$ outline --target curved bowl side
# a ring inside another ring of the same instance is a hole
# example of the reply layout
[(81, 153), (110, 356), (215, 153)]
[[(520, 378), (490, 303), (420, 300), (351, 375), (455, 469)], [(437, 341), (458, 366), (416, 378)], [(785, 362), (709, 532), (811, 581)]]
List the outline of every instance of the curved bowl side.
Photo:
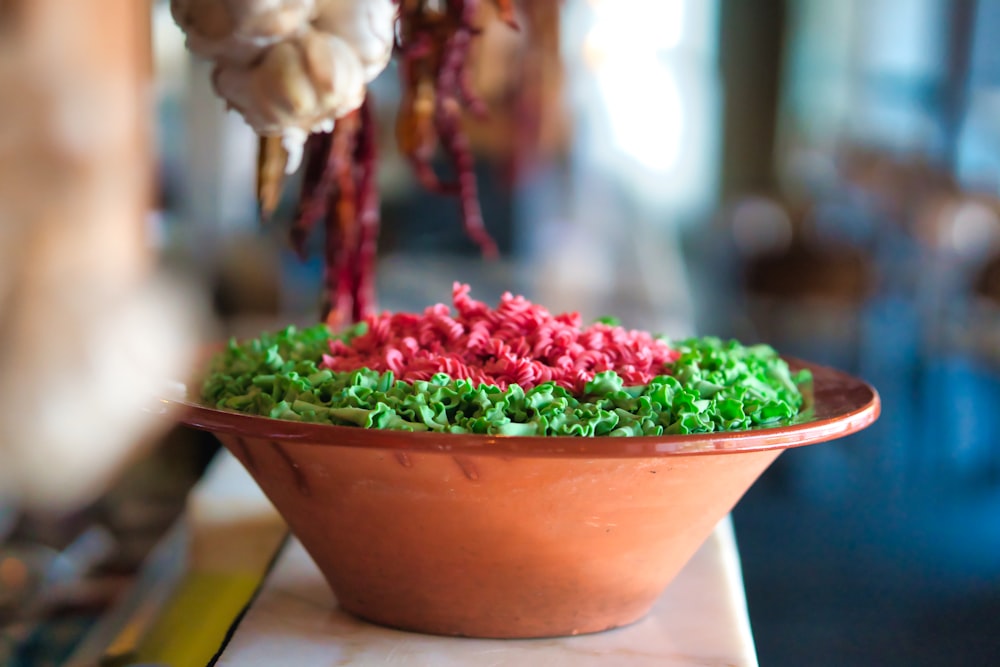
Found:
[(614, 459), (501, 457), (373, 448), (311, 446), (307, 443), (222, 436), (223, 443), (243, 462), (318, 565), (344, 611), (383, 625), (432, 634), (503, 638), (559, 636), (595, 632), (630, 623), (640, 619), (715, 527), (781, 450), (763, 450), (735, 456), (661, 457)]

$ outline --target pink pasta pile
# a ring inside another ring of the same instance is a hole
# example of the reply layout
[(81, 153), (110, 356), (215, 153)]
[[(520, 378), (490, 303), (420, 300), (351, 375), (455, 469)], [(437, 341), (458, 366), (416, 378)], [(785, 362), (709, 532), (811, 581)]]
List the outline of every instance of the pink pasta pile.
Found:
[(470, 286), (456, 283), (453, 288), (455, 315), (446, 303), (428, 307), (422, 314), (388, 313), (366, 317), (368, 331), (347, 343), (335, 339), (321, 366), (334, 371), (350, 371), (366, 367), (381, 372), (391, 370), (397, 378), (410, 382), (430, 379), (435, 373), (444, 373), (452, 378), (499, 386), (502, 390), (515, 383), (526, 389), (551, 381), (579, 395), (598, 372), (616, 371), (627, 385), (645, 385), (663, 372), (664, 366), (679, 356), (667, 343), (646, 333), (600, 323), (582, 328), (579, 313), (551, 315), (548, 310), (520, 296), (504, 293), (496, 310), (469, 297)]

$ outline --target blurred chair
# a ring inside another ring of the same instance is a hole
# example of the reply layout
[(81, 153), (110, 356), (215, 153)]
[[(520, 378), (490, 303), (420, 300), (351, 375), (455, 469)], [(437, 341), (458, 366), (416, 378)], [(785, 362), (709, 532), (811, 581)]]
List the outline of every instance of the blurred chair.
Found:
[(739, 273), (740, 289), (745, 300), (755, 338), (769, 342), (792, 354), (807, 354), (822, 361), (849, 368), (855, 366), (849, 351), (856, 349), (859, 332), (858, 313), (861, 305), (874, 288), (875, 274), (871, 261), (862, 250), (844, 242), (818, 238), (813, 208), (809, 206), (794, 206), (776, 199), (764, 197), (745, 197), (730, 209), (727, 224), (741, 269)]

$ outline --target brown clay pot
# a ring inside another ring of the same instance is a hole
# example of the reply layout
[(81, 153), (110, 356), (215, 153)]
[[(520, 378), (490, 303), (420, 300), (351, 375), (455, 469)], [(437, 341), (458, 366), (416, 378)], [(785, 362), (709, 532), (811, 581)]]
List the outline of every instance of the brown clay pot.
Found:
[(383, 431), (272, 420), (188, 405), (183, 422), (213, 431), (250, 472), (320, 568), (344, 610), (378, 624), (433, 634), (504, 638), (544, 637), (596, 632), (639, 620), (716, 526), (784, 448), (833, 439), (864, 428), (879, 416), (879, 395), (865, 383), (835, 371), (811, 366), (815, 378), (810, 420), (790, 427), (708, 435), (628, 438), (562, 438), (481, 436)]

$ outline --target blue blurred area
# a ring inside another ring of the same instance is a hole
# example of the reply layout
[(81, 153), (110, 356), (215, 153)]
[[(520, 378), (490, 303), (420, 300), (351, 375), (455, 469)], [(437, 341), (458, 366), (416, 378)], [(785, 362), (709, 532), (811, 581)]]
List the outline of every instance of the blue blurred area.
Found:
[[(738, 241), (711, 261), (733, 261), (741, 267), (720, 299), (734, 305), (711, 324), (737, 335), (760, 336), (789, 353), (830, 363), (870, 380), (883, 395), (883, 416), (873, 428), (838, 443), (786, 452), (740, 504), (734, 514), (744, 565), (749, 605), (762, 665), (986, 665), (1000, 662), (1000, 411), (1000, 366), (997, 354), (998, 293), (991, 279), (1000, 237), (996, 133), (1000, 117), (984, 112), (996, 91), (998, 69), (989, 36), (1000, 26), (1000, 6), (992, 2), (785, 2), (786, 50), (775, 165), (782, 176), (769, 198), (782, 213), (756, 225), (790, 227), (789, 241), (759, 248)], [(738, 231), (740, 194), (713, 232)], [(809, 265), (792, 261), (808, 255)]]

